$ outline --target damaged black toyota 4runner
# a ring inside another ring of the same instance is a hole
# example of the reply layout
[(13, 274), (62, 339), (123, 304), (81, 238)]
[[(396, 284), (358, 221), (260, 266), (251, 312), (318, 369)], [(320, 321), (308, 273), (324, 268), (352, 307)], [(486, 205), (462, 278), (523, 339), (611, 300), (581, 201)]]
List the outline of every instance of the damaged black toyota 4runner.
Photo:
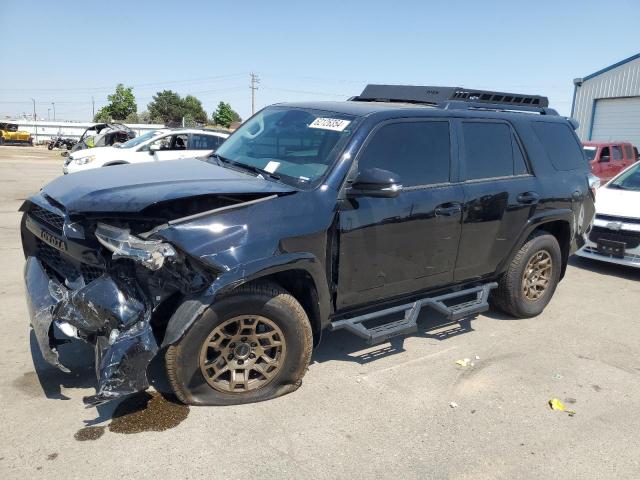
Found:
[(594, 213), (587, 166), (571, 122), (550, 109), (545, 97), (441, 87), (369, 85), (362, 94), (347, 101), (274, 105), (253, 116), (208, 158), (106, 168), (57, 178), (24, 203), (21, 234), (26, 258), (25, 279), (33, 333), (46, 360), (62, 369), (56, 347), (69, 336), (94, 344), (98, 392), (84, 401), (92, 405), (148, 388), (147, 367), (156, 353), (163, 352), (170, 382), (180, 400), (189, 404), (222, 405), (266, 400), (297, 389), (308, 366), (313, 348), (324, 329), (346, 329), (372, 343), (415, 331), (420, 308), (430, 308), (455, 321), (488, 309), (489, 303), (515, 317), (534, 317), (546, 307), (565, 271), (569, 255), (583, 243)]

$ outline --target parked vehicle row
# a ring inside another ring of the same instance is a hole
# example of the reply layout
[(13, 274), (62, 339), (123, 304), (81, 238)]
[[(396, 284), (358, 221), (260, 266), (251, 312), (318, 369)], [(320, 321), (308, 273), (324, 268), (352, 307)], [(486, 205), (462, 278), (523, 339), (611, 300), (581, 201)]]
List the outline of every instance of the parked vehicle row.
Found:
[(228, 137), (228, 133), (198, 129), (159, 129), (131, 139), (121, 144), (74, 151), (65, 161), (63, 168), (64, 174), (108, 166), (190, 158), (211, 154)]
[[(184, 403), (208, 405), (230, 405), (269, 399), (298, 389), (323, 329), (345, 329), (372, 344), (416, 330), (420, 308), (432, 308), (454, 321), (487, 310), (490, 304), (514, 317), (533, 317), (544, 310), (564, 274), (570, 254), (583, 245), (595, 212), (588, 168), (572, 124), (549, 107), (545, 97), (442, 87), (371, 85), (350, 101), (279, 104), (261, 110), (207, 157), (84, 171), (59, 177), (23, 203), (22, 238), (26, 260), (25, 284), (32, 325), (43, 357), (61, 369), (54, 331), (95, 345), (97, 390), (85, 403), (99, 404), (148, 387), (147, 365), (162, 350), (171, 386)], [(155, 158), (166, 151), (173, 156), (180, 137), (182, 153), (198, 144), (213, 150), (212, 138), (199, 132), (162, 130), (133, 139), (117, 148), (88, 151), (85, 157), (72, 156), (72, 165), (102, 165), (126, 151), (133, 158)]]

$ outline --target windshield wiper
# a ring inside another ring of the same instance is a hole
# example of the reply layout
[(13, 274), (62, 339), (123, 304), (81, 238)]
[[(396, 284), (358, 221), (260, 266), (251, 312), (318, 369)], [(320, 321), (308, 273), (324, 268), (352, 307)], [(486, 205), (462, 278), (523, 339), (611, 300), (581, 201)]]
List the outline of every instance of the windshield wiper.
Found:
[(218, 165), (223, 166), (227, 166), (252, 173), (258, 176), (262, 176), (263, 178), (266, 176), (275, 180), (280, 180), (281, 177), (275, 174), (255, 166), (249, 165), (239, 162), (237, 162), (221, 156), (215, 153), (213, 153), (209, 156), (215, 159)]
[(624, 185), (618, 184), (613, 183), (609, 185), (608, 184), (608, 188), (612, 188), (625, 190), (629, 190), (628, 188), (623, 186)]

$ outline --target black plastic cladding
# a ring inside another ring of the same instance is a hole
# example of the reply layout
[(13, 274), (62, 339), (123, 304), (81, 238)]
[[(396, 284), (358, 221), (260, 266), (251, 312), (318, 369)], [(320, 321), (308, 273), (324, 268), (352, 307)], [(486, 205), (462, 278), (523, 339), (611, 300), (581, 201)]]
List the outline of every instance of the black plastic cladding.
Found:
[[(272, 181), (192, 160), (126, 167), (127, 176), (114, 169), (104, 169), (61, 177), (45, 187), (43, 193), (61, 203), (76, 223), (103, 216), (133, 218), (150, 205), (207, 193), (211, 195), (250, 194), (253, 200), (158, 226), (149, 238), (169, 241), (183, 256), (175, 265), (190, 261), (210, 272), (211, 280), (182, 294), (201, 306), (190, 318), (173, 317), (168, 323), (162, 344), (175, 343), (215, 298), (241, 284), (285, 272), (300, 272), (313, 283), (305, 287), (316, 291), (319, 330), (328, 326), (330, 320), (377, 308), (426, 292), (435, 292), (458, 285), (494, 281), (508, 264), (510, 258), (535, 228), (546, 228), (561, 235), (566, 231), (568, 241), (562, 245), (564, 258), (577, 247), (594, 213), (586, 177), (587, 168), (564, 172), (555, 171), (530, 123), (539, 121), (569, 124), (561, 117), (488, 111), (448, 110), (374, 102), (326, 102), (290, 104), (284, 106), (342, 112), (359, 117), (357, 128), (320, 187), (304, 191)], [(345, 181), (357, 167), (358, 152), (379, 123), (400, 119), (449, 121), (453, 137), (451, 183), (444, 185), (411, 187), (394, 198), (347, 198)], [(461, 121), (506, 121), (522, 143), (532, 174), (465, 182), (461, 180), (459, 166), (465, 159), (462, 147)], [(111, 376), (116, 378), (134, 364), (133, 377), (124, 378), (120, 385), (142, 385), (137, 376), (147, 356), (136, 359), (122, 355), (123, 366)], [(434, 213), (438, 206), (454, 202), (461, 204), (460, 214), (443, 218)], [(537, 191), (541, 199), (532, 205), (518, 202), (520, 192)], [(172, 269), (178, 283), (190, 268)], [(46, 205), (40, 194), (30, 200), (38, 205)], [(23, 229), (23, 243), (28, 246), (30, 234)], [(162, 296), (163, 284), (153, 287)], [(105, 342), (106, 335), (98, 335), (98, 342)], [(144, 315), (148, 316), (148, 302), (144, 303)], [(31, 205), (28, 201), (23, 208), (28, 211)]]

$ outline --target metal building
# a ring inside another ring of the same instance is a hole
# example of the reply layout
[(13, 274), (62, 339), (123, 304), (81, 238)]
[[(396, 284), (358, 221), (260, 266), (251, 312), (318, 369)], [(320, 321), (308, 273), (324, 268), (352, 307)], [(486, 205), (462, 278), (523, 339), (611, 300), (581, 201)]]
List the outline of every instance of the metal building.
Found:
[(582, 141), (605, 141), (614, 140), (629, 141), (640, 147), (640, 53), (584, 77), (574, 80), (574, 93), (571, 116), (580, 122), (577, 132)]

